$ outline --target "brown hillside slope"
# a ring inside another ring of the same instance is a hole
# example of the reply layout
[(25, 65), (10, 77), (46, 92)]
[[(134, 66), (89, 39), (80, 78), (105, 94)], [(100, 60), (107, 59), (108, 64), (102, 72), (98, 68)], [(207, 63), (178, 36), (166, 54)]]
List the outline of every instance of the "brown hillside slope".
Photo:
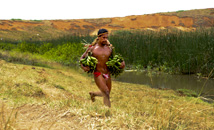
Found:
[[(66, 33), (86, 33), (95, 34), (99, 28), (106, 28), (110, 31), (114, 30), (131, 29), (149, 29), (156, 30), (166, 28), (175, 28), (185, 30), (193, 30), (198, 27), (210, 27), (214, 26), (214, 7), (209, 9), (192, 10), (186, 11), (181, 11), (165, 13), (160, 13), (144, 15), (137, 15), (122, 17), (107, 18), (91, 19), (86, 19), (64, 20), (45, 20), (41, 21), (29, 20), (21, 20), (17, 19), (9, 20), (0, 20), (0, 38), (11, 38), (7, 35), (15, 36), (14, 32), (22, 33), (22, 37), (31, 37), (35, 35), (42, 34), (47, 37), (47, 34), (49, 34), (48, 36), (58, 35)], [(10, 33), (13, 32), (13, 34)]]

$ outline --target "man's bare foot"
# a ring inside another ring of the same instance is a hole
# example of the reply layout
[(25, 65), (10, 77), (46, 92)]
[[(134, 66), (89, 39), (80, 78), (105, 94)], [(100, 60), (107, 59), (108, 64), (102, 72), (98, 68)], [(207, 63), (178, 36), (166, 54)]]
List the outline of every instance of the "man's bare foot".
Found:
[(89, 92), (92, 102), (95, 102), (95, 95), (91, 92)]

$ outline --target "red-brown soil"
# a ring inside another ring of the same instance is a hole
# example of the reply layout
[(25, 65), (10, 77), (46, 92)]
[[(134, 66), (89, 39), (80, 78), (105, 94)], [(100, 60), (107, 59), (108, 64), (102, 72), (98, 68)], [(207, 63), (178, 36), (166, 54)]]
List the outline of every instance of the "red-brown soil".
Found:
[(64, 20), (44, 20), (40, 21), (26, 20), (0, 20), (0, 35), (4, 35), (3, 31), (12, 31), (31, 32), (29, 33), (36, 32), (34, 33), (43, 32), (49, 33), (56, 32), (76, 32), (80, 33), (84, 32), (88, 32), (91, 34), (96, 34), (97, 30), (101, 28), (105, 28), (110, 31), (115, 30), (122, 30), (126, 29), (130, 30), (137, 29), (147, 29), (156, 30), (168, 28), (175, 28), (185, 30), (193, 30), (199, 27), (214, 27), (214, 8), (209, 9), (194, 10), (186, 11), (181, 11), (165, 13), (161, 13), (145, 15), (137, 15), (122, 17), (107, 18), (91, 19), (86, 19)]

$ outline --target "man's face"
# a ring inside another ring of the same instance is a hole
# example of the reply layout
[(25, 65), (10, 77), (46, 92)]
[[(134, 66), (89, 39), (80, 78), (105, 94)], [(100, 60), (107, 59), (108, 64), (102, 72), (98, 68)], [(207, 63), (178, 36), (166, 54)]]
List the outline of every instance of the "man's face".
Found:
[(108, 34), (103, 34), (103, 35), (99, 37), (99, 42), (104, 45), (107, 44), (108, 36)]

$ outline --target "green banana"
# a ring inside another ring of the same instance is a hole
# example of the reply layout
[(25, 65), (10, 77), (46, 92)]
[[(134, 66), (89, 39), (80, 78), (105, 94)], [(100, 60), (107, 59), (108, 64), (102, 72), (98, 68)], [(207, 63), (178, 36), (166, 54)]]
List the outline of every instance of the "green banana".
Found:
[(115, 78), (123, 72), (124, 70), (120, 68), (122, 60), (123, 62), (124, 60), (122, 56), (118, 54), (119, 55), (112, 56), (110, 57), (108, 62), (106, 62), (106, 66), (107, 65), (109, 70), (110, 70), (111, 75), (115, 76)]
[(88, 55), (88, 56), (82, 59), (81, 58), (79, 62), (81, 66), (81, 63), (83, 66), (87, 66), (91, 69), (87, 72), (89, 73), (93, 73), (96, 68), (96, 63), (97, 65), (98, 61), (95, 57), (91, 56)]

